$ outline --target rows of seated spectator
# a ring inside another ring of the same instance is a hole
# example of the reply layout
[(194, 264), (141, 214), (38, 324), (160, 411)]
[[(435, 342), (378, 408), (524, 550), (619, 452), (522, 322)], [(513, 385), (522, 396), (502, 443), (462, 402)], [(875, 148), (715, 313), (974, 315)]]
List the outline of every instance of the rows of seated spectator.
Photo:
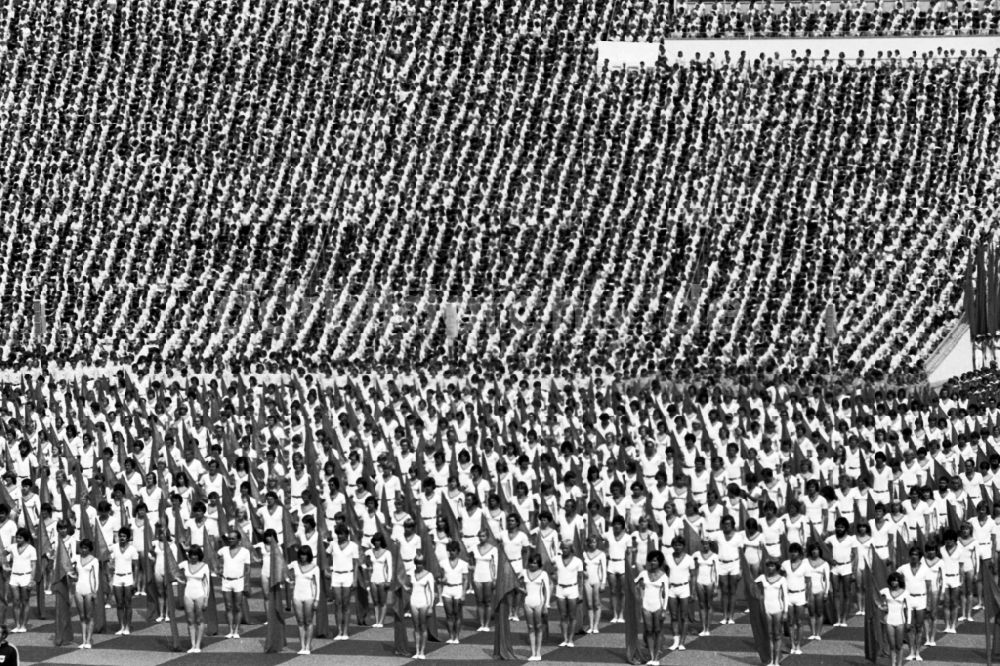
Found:
[[(112, 358), (129, 358), (147, 346), (184, 359), (324, 356), (387, 363), (445, 357), (562, 358), (577, 364), (609, 360), (633, 375), (649, 367), (703, 369), (810, 368), (826, 364), (858, 372), (912, 370), (934, 349), (961, 312), (961, 277), (970, 244), (995, 228), (1000, 129), (994, 121), (1000, 71), (995, 57), (895, 58), (833, 65), (711, 59), (622, 73), (598, 65), (592, 44), (622, 22), (617, 3), (605, 0), (553, 4), (545, 0), (283, 3), (267, 0), (208, 5), (188, 0), (117, 4), (102, 14), (91, 3), (13, 4), (0, 25), (7, 35), (0, 57), (12, 74), (0, 97), (0, 225), (0, 326), (4, 359), (31, 343), (35, 300), (44, 293), (48, 326), (42, 344), (51, 356), (71, 359), (98, 350)], [(839, 343), (828, 346), (824, 314), (829, 303), (837, 311)]]
[(766, 37), (879, 36), (944, 35), (994, 35), (1000, 33), (1000, 12), (994, 0), (983, 2), (957, 2), (953, 0), (934, 2), (813, 2), (722, 2), (673, 3), (662, 0), (621, 0), (615, 20), (606, 37), (628, 41), (657, 41), (681, 38)]

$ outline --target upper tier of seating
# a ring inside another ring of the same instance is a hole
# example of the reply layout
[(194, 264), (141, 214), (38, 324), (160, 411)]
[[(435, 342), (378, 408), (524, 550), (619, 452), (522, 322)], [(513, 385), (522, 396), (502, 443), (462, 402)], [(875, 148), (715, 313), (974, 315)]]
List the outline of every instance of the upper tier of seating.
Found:
[(659, 41), (670, 38), (888, 36), (939, 35), (994, 35), (1000, 32), (1000, 14), (996, 2), (958, 2), (941, 0), (937, 2), (802, 2), (667, 2), (663, 0), (619, 0), (607, 38), (631, 41)]
[[(613, 73), (597, 65), (592, 44), (630, 25), (629, 3), (595, 0), (559, 4), (543, 0), (301, 3), (267, 0), (225, 4), (184, 0), (112, 4), (108, 12), (78, 0), (56, 3), (17, 2), (0, 10), (0, 138), (0, 324), (3, 359), (16, 363), (33, 341), (35, 301), (44, 295), (46, 352), (61, 358), (100, 355), (129, 359), (146, 347), (180, 358), (334, 357), (393, 362), (467, 355), (585, 363), (605, 358), (630, 375), (656, 368), (840, 367), (863, 373), (907, 369), (924, 359), (961, 311), (960, 285), (970, 243), (995, 229), (999, 136), (995, 115), (1000, 71), (995, 58), (874, 62), (857, 67), (714, 61)], [(827, 348), (823, 313), (830, 302), (837, 312), (839, 343)], [(444, 303), (456, 304), (453, 329)]]

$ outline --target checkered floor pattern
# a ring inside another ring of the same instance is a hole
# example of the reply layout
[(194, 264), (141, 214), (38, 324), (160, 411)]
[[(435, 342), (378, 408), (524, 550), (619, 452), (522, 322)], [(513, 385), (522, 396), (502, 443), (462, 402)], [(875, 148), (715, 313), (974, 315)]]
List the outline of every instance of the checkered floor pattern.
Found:
[[(177, 613), (182, 649), (178, 653), (170, 650), (168, 625), (144, 623), (145, 599), (137, 598), (137, 619), (131, 636), (113, 636), (117, 628), (115, 610), (108, 610), (109, 634), (95, 636), (93, 650), (52, 646), (52, 597), (47, 597), (47, 619), (39, 620), (33, 610), (27, 634), (12, 634), (9, 641), (19, 649), (22, 664), (101, 665), (126, 663), (130, 666), (180, 666), (211, 663), (215, 666), (245, 666), (250, 654), (254, 664), (274, 665), (292, 662), (297, 666), (329, 664), (334, 657), (367, 657), (381, 666), (402, 666), (412, 661), (393, 655), (391, 624), (384, 628), (352, 627), (350, 641), (316, 639), (312, 655), (298, 656), (298, 633), (291, 617), (286, 618), (288, 648), (281, 654), (264, 654), (262, 647), (265, 632), (263, 610), (258, 594), (251, 601), (251, 621), (237, 640), (206, 636), (202, 654), (187, 654), (187, 632), (182, 613)], [(736, 663), (754, 665), (759, 663), (745, 614), (733, 625), (714, 627), (711, 637), (691, 637), (686, 653), (668, 653), (661, 658), (661, 664), (709, 664)], [(552, 633), (542, 657), (547, 664), (625, 664), (623, 625), (606, 625), (599, 634), (578, 636), (574, 648), (558, 648), (558, 622), (554, 609), (550, 625)], [(855, 616), (847, 628), (827, 628), (821, 640), (806, 644), (803, 656), (784, 656), (783, 664), (794, 666), (864, 664), (863, 619)], [(958, 634), (937, 637), (938, 647), (926, 648), (923, 654), (926, 665), (986, 663), (982, 621), (960, 625)], [(491, 662), (493, 634), (475, 633), (474, 609), (466, 608), (465, 632), (460, 645), (429, 644), (427, 660), (413, 664)], [(524, 623), (512, 623), (516, 654), (526, 660), (529, 654)], [(79, 638), (79, 627), (74, 623), (75, 637)], [(220, 603), (220, 619), (225, 620)], [(438, 617), (443, 619), (443, 611), (438, 609)]]

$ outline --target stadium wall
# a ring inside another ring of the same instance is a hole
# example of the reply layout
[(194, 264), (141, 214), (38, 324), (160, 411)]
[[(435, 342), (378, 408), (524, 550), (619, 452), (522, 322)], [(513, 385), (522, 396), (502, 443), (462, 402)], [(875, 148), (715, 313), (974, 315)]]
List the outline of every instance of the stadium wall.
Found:
[(786, 60), (804, 56), (808, 50), (812, 58), (821, 58), (825, 51), (830, 58), (836, 58), (842, 53), (853, 60), (862, 52), (867, 59), (882, 54), (895, 53), (902, 57), (941, 51), (955, 54), (981, 52), (992, 55), (1000, 49), (1000, 36), (977, 36), (888, 37), (856, 38), (849, 37), (815, 38), (670, 39), (660, 43), (650, 42), (600, 41), (596, 44), (599, 62), (607, 61), (610, 67), (630, 67), (651, 66), (658, 60), (662, 45), (665, 58), (669, 61), (684, 61), (694, 59), (707, 59), (711, 53), (717, 58), (728, 52), (732, 58), (743, 52), (750, 59), (765, 57)]

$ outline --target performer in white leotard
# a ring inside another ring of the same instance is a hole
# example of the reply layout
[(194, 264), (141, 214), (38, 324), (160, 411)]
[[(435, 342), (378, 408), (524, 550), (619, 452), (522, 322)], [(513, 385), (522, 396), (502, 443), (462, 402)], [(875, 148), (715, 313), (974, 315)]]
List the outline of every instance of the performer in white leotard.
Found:
[(644, 634), (651, 659), (647, 663), (651, 666), (659, 665), (660, 641), (662, 627), (663, 613), (667, 606), (669, 576), (665, 572), (665, 559), (662, 553), (656, 549), (648, 553), (646, 560), (646, 569), (640, 573), (633, 583), (638, 585), (642, 598)]
[(528, 661), (541, 661), (541, 656), (540, 652), (543, 635), (542, 628), (543, 618), (550, 602), (552, 587), (548, 574), (542, 569), (542, 562), (540, 554), (534, 553), (528, 559), (527, 567), (522, 576), (525, 592), (525, 600), (524, 604), (531, 655)]
[(297, 552), (297, 560), (289, 565), (288, 569), (290, 577), (289, 583), (293, 583), (293, 605), (299, 629), (300, 647), (298, 654), (303, 655), (311, 654), (312, 639), (315, 628), (315, 607), (318, 601), (321, 590), (320, 570), (313, 560), (313, 551), (308, 545), (300, 546)]
[(768, 618), (771, 660), (768, 666), (778, 666), (782, 651), (782, 645), (783, 623), (787, 606), (787, 584), (786, 580), (779, 571), (777, 560), (767, 558), (764, 567), (764, 572), (755, 580), (764, 602), (764, 610)]
[(93, 547), (92, 542), (88, 539), (82, 539), (79, 543), (79, 554), (73, 556), (71, 577), (75, 582), (75, 599), (80, 618), (81, 628), (81, 649), (90, 649), (92, 645), (92, 637), (94, 625), (94, 612), (96, 596), (100, 582), (99, 578), (100, 572), (99, 561), (92, 555)]
[(188, 653), (200, 653), (205, 629), (204, 612), (210, 588), (210, 570), (208, 566), (203, 560), (203, 549), (199, 546), (193, 546), (189, 549), (187, 561), (180, 563), (180, 568), (185, 585), (184, 594), (184, 601), (189, 633), (192, 645)]
[(476, 599), (479, 626), (477, 632), (488, 632), (492, 616), (492, 609), (493, 591), (497, 575), (497, 570), (499, 559), (499, 549), (489, 541), (489, 534), (485, 529), (481, 529), (478, 535), (479, 543), (471, 552), (475, 563), (473, 574), (473, 587)]
[(433, 575), (424, 568), (424, 560), (422, 556), (414, 558), (414, 572), (410, 581), (410, 609), (414, 624), (415, 654), (414, 659), (425, 659), (427, 636), (426, 624), (428, 611), (434, 605), (436, 597), (435, 581)]
[(387, 594), (387, 589), (393, 578), (395, 570), (395, 564), (392, 553), (387, 548), (384, 536), (380, 533), (376, 533), (371, 540), (372, 548), (367, 554), (368, 561), (366, 566), (370, 569), (370, 589), (375, 618), (373, 628), (380, 628), (384, 626), (384, 620), (386, 612)]
[(905, 636), (911, 613), (911, 599), (907, 590), (904, 577), (897, 572), (889, 573), (886, 587), (880, 590), (878, 604), (885, 613), (886, 629), (889, 641), (890, 664), (897, 665), (901, 663), (901, 654)]

